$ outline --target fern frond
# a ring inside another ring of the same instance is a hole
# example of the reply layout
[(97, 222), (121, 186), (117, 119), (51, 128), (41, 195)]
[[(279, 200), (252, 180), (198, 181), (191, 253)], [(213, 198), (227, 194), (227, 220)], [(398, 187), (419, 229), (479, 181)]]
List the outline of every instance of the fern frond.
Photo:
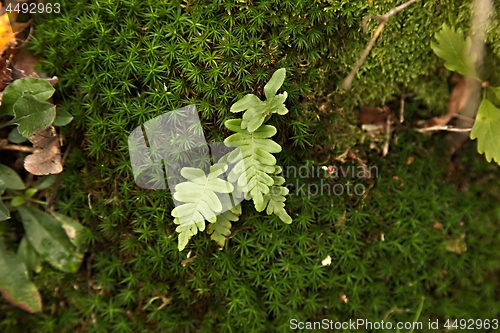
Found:
[(277, 153), (281, 151), (281, 146), (269, 138), (276, 134), (276, 127), (269, 125), (263, 125), (254, 132), (250, 133), (245, 129), (241, 129), (241, 119), (227, 120), (225, 126), (236, 133), (228, 137), (224, 142), (229, 147), (239, 148), (228, 154), (228, 162), (235, 165), (228, 176), (228, 181), (232, 183), (237, 183), (238, 188), (246, 187), (247, 198), (251, 196), (258, 211), (263, 204), (263, 195), (269, 193), (269, 188), (274, 185), (274, 181), (270, 174), (276, 173), (276, 160), (272, 153)]
[(266, 97), (266, 101), (260, 100), (256, 95), (250, 94), (245, 95), (241, 100), (232, 105), (230, 112), (237, 113), (242, 111), (246, 111), (242, 118), (241, 129), (246, 129), (251, 133), (260, 128), (266, 119), (266, 117), (274, 113), (277, 113), (281, 115), (288, 113), (288, 109), (285, 107), (284, 103), (287, 97), (287, 92), (277, 95), (275, 95), (278, 90), (281, 86), (285, 77), (285, 69), (283, 68), (276, 71), (264, 89)]
[(207, 233), (211, 235), (211, 239), (217, 242), (219, 246), (224, 247), (227, 238), (231, 233), (230, 229), (232, 225), (231, 222), (239, 221), (238, 220), (241, 213), (241, 206), (239, 205), (232, 208), (217, 216), (217, 219), (215, 223), (210, 223), (207, 229)]
[(274, 214), (278, 216), (283, 222), (289, 224), (292, 222), (292, 218), (288, 214), (284, 208), (285, 206), (286, 196), (289, 192), (288, 188), (281, 186), (285, 181), (284, 177), (276, 176), (272, 176), (275, 185), (271, 187), (269, 193), (264, 196), (264, 201), (263, 206), (266, 207), (267, 205), (266, 213), (269, 215)]
[(197, 230), (205, 231), (205, 219), (212, 223), (216, 222), (218, 213), (222, 213), (222, 203), (217, 193), (230, 193), (235, 189), (230, 183), (218, 177), (227, 170), (227, 165), (215, 164), (210, 168), (210, 172), (207, 176), (204, 171), (196, 168), (187, 167), (181, 168), (181, 175), (189, 181), (177, 184), (175, 188), (174, 199), (185, 203), (178, 206), (172, 210), (172, 214), (175, 218), (174, 223), (179, 225), (175, 230), (180, 233), (178, 240), (179, 244), (179, 250), (183, 250), (191, 237), (197, 233)]

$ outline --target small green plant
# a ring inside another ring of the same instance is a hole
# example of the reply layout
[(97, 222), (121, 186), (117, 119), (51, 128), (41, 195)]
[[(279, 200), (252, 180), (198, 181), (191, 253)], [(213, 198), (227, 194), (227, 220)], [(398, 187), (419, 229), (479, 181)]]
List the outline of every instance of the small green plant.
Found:
[[(36, 196), (52, 186), (56, 180), (56, 175), (47, 175), (39, 179), (34, 186), (27, 187), (16, 171), (6, 165), (0, 164), (0, 221), (10, 220), (12, 211), (17, 211), (26, 233), (18, 245), (17, 254), (7, 251), (0, 236), (0, 292), (11, 303), (29, 312), (39, 312), (42, 308), (41, 297), (35, 285), (30, 281), (33, 272), (40, 273), (43, 261), (62, 271), (74, 273), (80, 268), (84, 251), (82, 247), (81, 233), (84, 227), (75, 220), (50, 210), (50, 215), (35, 207), (47, 204)], [(57, 113), (54, 104), (46, 102), (54, 92), (54, 88), (45, 80), (32, 78), (26, 78), (15, 81), (4, 90), (0, 112), (0, 118), (15, 117), (11, 120), (0, 122), (0, 127), (18, 124), (10, 133), (9, 140), (14, 143), (23, 142), (52, 125), (64, 125), (71, 121), (71, 115), (64, 113)]]
[[(181, 171), (181, 175), (188, 180), (175, 186), (174, 199), (184, 203), (173, 209), (174, 223), (180, 225), (175, 229), (179, 233), (178, 248), (182, 251), (192, 236), (205, 229), (205, 220), (210, 222), (207, 231), (220, 246), (224, 246), (226, 237), (230, 235), (231, 222), (237, 221), (242, 208), (234, 203), (231, 196), (237, 193), (243, 193), (245, 200), (253, 200), (256, 210), (260, 212), (265, 209), (268, 215), (275, 214), (285, 223), (291, 223), (292, 219), (284, 209), (288, 189), (281, 186), (286, 180), (278, 175), (282, 169), (276, 165), (276, 159), (272, 154), (281, 152), (281, 146), (271, 139), (277, 131), (274, 126), (264, 124), (274, 112), (284, 116), (288, 111), (284, 104), (287, 97), (287, 92), (275, 95), (285, 80), (285, 68), (276, 71), (263, 89), (267, 100), (263, 101), (253, 94), (248, 94), (231, 106), (230, 111), (234, 113), (245, 111), (242, 118), (225, 121), (225, 127), (236, 133), (225, 139), (224, 144), (232, 150), (211, 167), (208, 175), (201, 169), (184, 167)], [(229, 170), (227, 180), (218, 177)], [(230, 200), (224, 200), (221, 194), (229, 194)]]
[(485, 155), (487, 161), (489, 162), (493, 159), (500, 165), (500, 87), (492, 87), (484, 84), (477, 74), (475, 67), (475, 63), (476, 59), (471, 55), (471, 42), (470, 38), (465, 38), (461, 30), (456, 31), (444, 24), (442, 30), (435, 35), (436, 39), (438, 43), (431, 43), (431, 47), (436, 54), (445, 61), (445, 67), (460, 74), (482, 82), (483, 86), (487, 86), (483, 93), (482, 100), (480, 104), (474, 125), (470, 134), (470, 139), (478, 139), (478, 152)]
[(72, 120), (72, 116), (63, 110), (56, 110), (55, 105), (46, 101), (53, 95), (55, 90), (47, 80), (32, 78), (24, 78), (15, 81), (5, 88), (1, 101), (0, 112), (0, 117), (5, 116), (14, 116), (14, 118), (8, 121), (0, 122), (0, 128), (16, 124), (19, 126), (14, 129), (27, 139), (32, 135), (46, 128), (51, 125), (58, 126), (63, 126), (67, 124)]

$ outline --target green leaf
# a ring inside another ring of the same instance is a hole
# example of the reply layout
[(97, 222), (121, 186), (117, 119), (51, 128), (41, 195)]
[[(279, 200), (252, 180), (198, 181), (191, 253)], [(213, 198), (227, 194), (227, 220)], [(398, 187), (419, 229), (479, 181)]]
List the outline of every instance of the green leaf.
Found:
[(31, 95), (40, 102), (44, 102), (52, 96), (55, 90), (50, 83), (42, 79), (32, 78), (24, 78), (13, 81), (10, 85), (5, 88), (2, 98), (0, 110), (0, 115), (14, 115), (14, 104), (24, 95)]
[(14, 170), (4, 165), (0, 164), (0, 180), (2, 180), (5, 185), (6, 188), (9, 189), (17, 190), (21, 190), (25, 189), (25, 187), (24, 183), (18, 175)]
[(500, 87), (493, 87), (490, 89), (492, 89), (498, 99), (500, 100)]
[(217, 219), (215, 223), (210, 223), (207, 229), (207, 233), (211, 235), (210, 238), (218, 243), (220, 247), (224, 247), (226, 241), (226, 237), (231, 234), (231, 221), (238, 221), (238, 217), (229, 210), (217, 216)]
[(269, 102), (269, 109), (270, 107), (272, 113), (277, 113), (280, 115), (284, 115), (288, 113), (288, 109), (285, 107), (284, 102), (288, 96), (286, 91), (282, 94), (276, 95), (276, 96), (272, 98)]
[(229, 209), (234, 215), (239, 216), (243, 213), (242, 212), (241, 206), (239, 203), (238, 205), (230, 207)]
[[(269, 193), (265, 195), (263, 203), (261, 207), (255, 207), (259, 211), (263, 210), (267, 205), (266, 213), (269, 215), (274, 214), (278, 216), (284, 223), (289, 224), (292, 222), (292, 218), (288, 214), (284, 208), (285, 206), (286, 196), (290, 191), (285, 187), (279, 185), (285, 184), (285, 178), (278, 176), (273, 176), (274, 183), (275, 185), (270, 189)], [(281, 167), (276, 172), (277, 174), (281, 173)]]
[(18, 207), (25, 204), (26, 202), (25, 198), (21, 196), (16, 196), (11, 200), (10, 205), (13, 207)]
[(292, 222), (292, 218), (288, 214), (284, 208), (286, 199), (285, 196), (290, 191), (286, 188), (281, 186), (274, 186), (270, 189), (269, 193), (264, 196), (264, 200), (263, 207), (267, 206), (266, 213), (269, 215), (274, 214), (278, 216), (284, 223), (289, 224)]
[[(0, 221), (2, 221), (6, 220), (10, 218), (10, 215), (8, 210), (3, 203), (1, 196), (0, 198)], [(5, 184), (1, 178), (0, 181), (0, 195), (2, 195), (4, 192), (6, 188)]]
[(174, 223), (179, 225), (175, 230), (180, 233), (178, 238), (179, 246), (179, 250), (184, 249), (191, 237), (196, 234), (198, 229), (201, 231), (205, 231), (205, 220), (212, 222), (216, 222), (216, 216), (222, 212), (222, 203), (216, 193), (231, 193), (234, 189), (230, 183), (217, 177), (227, 170), (227, 165), (216, 164), (210, 168), (210, 172), (207, 176), (201, 169), (187, 167), (181, 168), (181, 175), (189, 181), (177, 184), (175, 188), (174, 199), (185, 203), (178, 206), (172, 210), (172, 216), (175, 217)]
[(83, 255), (76, 252), (74, 247), (68, 238), (60, 223), (52, 217), (39, 210), (29, 207), (22, 206), (17, 209), (21, 216), (26, 235), (31, 244), (38, 254), (46, 261), (56, 268), (66, 272), (73, 273), (79, 270)]
[(245, 111), (242, 118), (241, 125), (241, 129), (246, 129), (251, 133), (257, 130), (268, 119), (271, 114), (276, 113), (283, 115), (289, 112), (284, 103), (287, 97), (286, 91), (282, 94), (275, 96), (276, 93), (283, 83), (285, 76), (285, 69), (283, 68), (276, 71), (273, 75), (271, 79), (264, 88), (266, 98), (266, 102), (262, 101), (256, 96), (252, 94), (247, 94), (240, 100), (233, 105), (230, 110), (232, 112), (238, 112)]
[(57, 109), (56, 112), (56, 116), (53, 122), (53, 125), (56, 126), (64, 126), (68, 124), (72, 121), (73, 117), (73, 116), (66, 111), (65, 110)]
[(28, 312), (34, 313), (42, 311), (42, 306), (41, 297), (36, 287), (28, 278), (26, 267), (22, 261), (14, 254), (5, 250), (2, 243), (0, 241), (0, 291), (5, 299), (12, 304)]
[(261, 104), (256, 105), (249, 108), (243, 115), (241, 125), (241, 129), (246, 129), (250, 132), (253, 132), (262, 126), (268, 114), (268, 110), (265, 102), (261, 102)]
[[(1, 196), (0, 198), (0, 221), (2, 221), (6, 220), (10, 218), (10, 214), (8, 210), (3, 203)], [(0, 181), (0, 195), (2, 195), (4, 192), (6, 188), (5, 184), (1, 178)]]
[(34, 187), (39, 190), (43, 190), (49, 188), (54, 184), (56, 180), (58, 175), (52, 174), (54, 175), (50, 175), (44, 176), (39, 180), (37, 185)]
[(32, 135), (50, 126), (54, 120), (56, 115), (55, 106), (49, 103), (39, 101), (32, 95), (24, 95), (19, 98), (13, 107), (15, 117), (11, 122), (19, 125), (18, 131), (24, 136), (28, 138)]
[(475, 68), (475, 60), (470, 56), (471, 46), (471, 41), (469, 37), (465, 38), (463, 33), (460, 29), (456, 32), (445, 24), (443, 24), (442, 30), (436, 33), (435, 37), (438, 43), (431, 42), (431, 47), (436, 54), (445, 61), (445, 67), (452, 71), (455, 71), (465, 76), (467, 76), (478, 79)]
[(228, 161), (235, 166), (228, 175), (228, 180), (232, 183), (237, 181), (239, 191), (245, 193), (252, 198), (256, 207), (261, 207), (263, 203), (263, 195), (269, 193), (269, 188), (274, 185), (274, 181), (270, 174), (274, 174), (276, 170), (276, 160), (272, 153), (277, 153), (281, 151), (281, 146), (269, 138), (276, 134), (276, 127), (268, 125), (261, 126), (256, 132), (250, 133), (239, 126), (241, 120), (237, 119), (231, 120), (225, 122), (226, 127), (237, 132), (225, 139), (224, 143), (228, 147), (240, 148), (229, 153)]
[(30, 198), (35, 194), (36, 194), (38, 190), (35, 188), (30, 188), (26, 190), (24, 195), (25, 195), (26, 198)]
[(279, 89), (282, 85), (284, 81), (286, 75), (286, 71), (285, 68), (281, 68), (274, 72), (269, 82), (265, 85), (264, 90), (265, 95), (267, 100), (271, 100), (276, 94)]
[(489, 163), (493, 159), (500, 165), (500, 109), (488, 100), (483, 98), (479, 108), (474, 125), (470, 134), (470, 139), (478, 139), (478, 153), (485, 153), (486, 159)]
[(14, 127), (8, 135), (8, 140), (13, 143), (17, 144), (22, 143), (27, 141), (28, 139), (23, 136), (19, 133), (18, 126)]
[[(188, 243), (191, 237), (197, 234), (197, 232), (198, 228), (194, 225), (180, 225), (176, 228), (176, 232), (180, 233), (179, 234), (178, 239), (178, 247), (179, 251), (182, 251)], [(175, 222), (177, 220), (174, 220), (174, 224)]]
[(17, 253), (18, 258), (22, 260), (26, 266), (29, 279), (31, 277), (33, 272), (39, 273), (42, 269), (42, 260), (31, 245), (28, 240), (26, 236), (24, 236), (21, 241), (18, 248)]
[(254, 106), (255, 105), (259, 105), (259, 103), (263, 103), (256, 95), (250, 94), (246, 94), (243, 98), (232, 105), (230, 109), (230, 112), (236, 113), (247, 110), (249, 108)]
[(2, 221), (6, 220), (10, 218), (10, 214), (8, 210), (3, 203), (3, 200), (2, 202), (0, 197), (0, 221)]
[(51, 211), (52, 216), (59, 222), (66, 233), (67, 236), (71, 242), (76, 248), (78, 252), (83, 252), (84, 241), (83, 236), (83, 232), (85, 227), (78, 222), (78, 221), (67, 216), (53, 211)]

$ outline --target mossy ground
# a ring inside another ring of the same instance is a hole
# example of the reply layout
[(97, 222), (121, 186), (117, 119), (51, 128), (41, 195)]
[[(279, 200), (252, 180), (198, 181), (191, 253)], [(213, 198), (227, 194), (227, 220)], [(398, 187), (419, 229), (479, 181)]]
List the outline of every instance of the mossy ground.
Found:
[[(440, 135), (428, 138), (403, 128), (396, 130), (388, 157), (381, 158), (360, 141), (352, 108), (357, 105), (381, 105), (403, 89), (417, 93), (416, 102), (425, 104), (428, 115), (444, 113), (448, 96), (447, 73), (433, 54), (428, 43), (444, 21), (463, 28), (468, 20), (469, 4), (458, 1), (424, 2), (391, 19), (349, 94), (336, 89), (368, 41), (358, 25), (364, 15), (385, 13), (397, 1), (282, 1), (236, 2), (232, 1), (168, 2), (129, 0), (125, 1), (63, 1), (65, 14), (42, 18), (30, 47), (44, 56), (44, 70), (61, 78), (58, 93), (60, 105), (76, 117), (65, 134), (70, 150), (58, 193), (57, 208), (87, 225), (89, 252), (79, 275), (66, 275), (47, 267), (34, 279), (44, 297), (44, 313), (29, 316), (2, 303), (0, 330), (14, 332), (289, 332), (289, 319), (307, 320), (363, 318), (377, 322), (393, 307), (410, 311), (390, 315), (396, 321), (410, 321), (422, 296), (426, 297), (420, 320), (458, 318), (494, 318), (499, 316), (500, 221), (498, 169), (476, 153), (473, 143), (465, 147), (451, 169), (441, 156)], [(220, 141), (229, 134), (219, 128), (230, 117), (229, 106), (248, 91), (261, 95), (263, 85), (278, 67), (286, 67), (289, 115), (271, 120), (278, 128), (276, 140), (284, 147), (277, 163), (292, 166), (312, 165), (319, 160), (315, 147), (332, 147), (334, 155), (351, 147), (371, 165), (378, 167), (378, 176), (366, 197), (290, 195), (286, 205), (294, 223), (285, 226), (278, 218), (257, 213), (249, 202), (223, 251), (204, 233), (193, 238), (186, 251), (179, 253), (171, 213), (173, 206), (169, 192), (144, 190), (135, 186), (129, 162), (127, 136), (133, 128), (165, 112), (190, 104), (198, 104), (207, 139)], [(461, 254), (450, 252), (450, 245), (464, 234), (467, 250)], [(421, 116), (410, 104), (407, 121)], [(324, 267), (320, 262), (329, 255), (333, 264)], [(320, 110), (327, 95), (329, 113)], [(185, 261), (190, 250), (192, 261)]]

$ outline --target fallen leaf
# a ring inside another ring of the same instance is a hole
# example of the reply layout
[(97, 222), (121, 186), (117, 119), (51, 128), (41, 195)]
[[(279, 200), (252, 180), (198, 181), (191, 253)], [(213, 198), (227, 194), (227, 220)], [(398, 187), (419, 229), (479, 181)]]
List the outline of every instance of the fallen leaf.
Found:
[(385, 122), (391, 111), (388, 106), (381, 107), (371, 108), (364, 106), (359, 112), (359, 113), (358, 117), (362, 125), (363, 124), (370, 124), (385, 123)]
[(455, 84), (451, 94), (450, 99), (448, 106), (448, 110), (447, 114), (439, 117), (435, 117), (427, 121), (424, 126), (426, 128), (436, 126), (442, 126), (447, 125), (452, 118), (465, 106), (470, 96), (470, 91), (466, 89), (466, 86), (464, 77), (457, 74), (454, 74), (450, 80)]
[(13, 81), (12, 72), (10, 65), (12, 58), (14, 55), (14, 53), (10, 53), (4, 57), (5, 58), (0, 59), (0, 90), (2, 91)]
[(59, 139), (53, 126), (49, 126), (49, 127), (31, 136), (29, 139), (37, 150), (36, 152), (26, 157), (24, 161), (24, 166), (27, 171), (35, 175), (44, 175), (61, 173), (62, 169)]
[(55, 76), (51, 78), (41, 78), (39, 74), (36, 71), (34, 66), (41, 62), (41, 57), (36, 57), (32, 55), (23, 49), (20, 49), (15, 55), (12, 60), (11, 71), (13, 80), (15, 80), (27, 77), (40, 78), (45, 80), (54, 87), (57, 82), (58, 82), (58, 78)]
[(184, 260), (181, 263), (181, 265), (184, 267), (189, 263), (193, 262), (196, 258), (196, 255), (192, 257)]
[[(3, 91), (4, 88), (14, 80), (11, 65), (13, 58), (18, 51), (15, 47), (16, 47), (19, 41), (19, 33), (21, 32), (31, 24), (31, 20), (23, 23), (16, 22), (17, 16), (17, 12), (4, 12), (0, 17), (0, 91)], [(0, 3), (0, 12), (3, 11), (2, 5)]]

